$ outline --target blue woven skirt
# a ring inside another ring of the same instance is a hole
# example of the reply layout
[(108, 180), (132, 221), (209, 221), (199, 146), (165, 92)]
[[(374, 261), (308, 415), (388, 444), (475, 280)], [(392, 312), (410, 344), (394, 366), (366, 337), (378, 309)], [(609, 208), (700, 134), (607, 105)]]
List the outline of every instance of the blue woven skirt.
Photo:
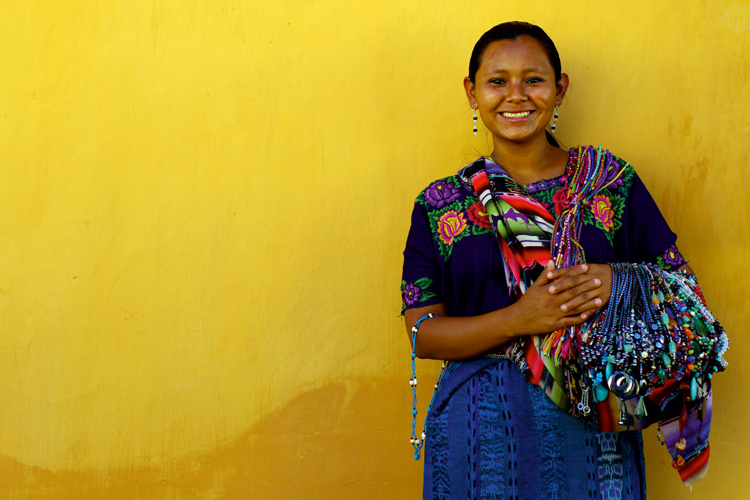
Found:
[(605, 433), (597, 431), (593, 426), (563, 413), (538, 387), (528, 383), (518, 369), (507, 360), (482, 359), (453, 364), (441, 387), (426, 423), (425, 466), (423, 495), (425, 499), (564, 500), (590, 499), (613, 500), (645, 500), (646, 489), (642, 439), (640, 432)]

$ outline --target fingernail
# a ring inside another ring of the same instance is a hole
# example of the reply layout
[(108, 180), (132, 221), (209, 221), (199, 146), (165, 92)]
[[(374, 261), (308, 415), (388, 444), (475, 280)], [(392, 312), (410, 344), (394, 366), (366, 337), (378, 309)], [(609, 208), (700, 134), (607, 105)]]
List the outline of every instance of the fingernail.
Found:
[(560, 309), (563, 311), (567, 311), (567, 306), (564, 304), (560, 306)]
[(586, 319), (588, 315), (586, 314), (588, 313), (582, 313), (581, 316), (582, 319)]
[(581, 266), (582, 270), (586, 271), (588, 270), (588, 266), (584, 264), (584, 265)]
[(547, 278), (550, 279), (552, 279), (553, 274), (551, 272), (547, 274)]
[(598, 306), (601, 306), (602, 304), (602, 300), (598, 298), (595, 300), (595, 304)]
[(553, 287), (552, 285), (549, 289), (550, 293), (554, 293), (555, 289), (554, 285)]
[(595, 279), (594, 281), (595, 285), (599, 286), (600, 284), (601, 286), (601, 281), (599, 279)]

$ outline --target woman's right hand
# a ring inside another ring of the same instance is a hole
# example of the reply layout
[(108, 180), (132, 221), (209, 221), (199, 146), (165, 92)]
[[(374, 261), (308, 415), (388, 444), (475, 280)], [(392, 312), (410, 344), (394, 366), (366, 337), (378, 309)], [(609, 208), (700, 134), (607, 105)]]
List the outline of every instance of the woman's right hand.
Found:
[[(565, 327), (581, 324), (596, 310), (603, 306), (605, 302), (595, 293), (602, 285), (602, 280), (589, 274), (589, 266), (585, 264), (557, 269), (550, 262), (541, 273), (539, 277), (520, 299), (512, 306), (522, 335), (549, 333)], [(568, 305), (575, 302), (576, 306), (573, 311), (568, 310)]]

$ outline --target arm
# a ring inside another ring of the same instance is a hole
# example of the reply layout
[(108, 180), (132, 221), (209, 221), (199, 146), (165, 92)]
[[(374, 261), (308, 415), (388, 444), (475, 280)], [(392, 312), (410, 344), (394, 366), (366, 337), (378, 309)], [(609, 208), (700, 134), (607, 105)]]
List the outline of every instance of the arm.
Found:
[(568, 326), (580, 324), (595, 310), (604, 304), (595, 291), (602, 286), (602, 281), (588, 274), (589, 265), (561, 269), (545, 271), (517, 302), (505, 308), (481, 315), (469, 317), (449, 317), (444, 303), (409, 309), (404, 312), (408, 336), (411, 343), (411, 329), (418, 319), (430, 312), (439, 316), (422, 323), (418, 333), (416, 351), (418, 358), (461, 360), (497, 350), (500, 346), (519, 336), (546, 333)]

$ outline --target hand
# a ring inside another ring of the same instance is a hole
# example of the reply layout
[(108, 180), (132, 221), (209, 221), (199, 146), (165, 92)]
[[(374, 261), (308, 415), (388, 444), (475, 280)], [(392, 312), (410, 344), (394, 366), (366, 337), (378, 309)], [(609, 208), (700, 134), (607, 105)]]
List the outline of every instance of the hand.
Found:
[(570, 298), (560, 306), (562, 311), (572, 315), (579, 315), (584, 320), (591, 316), (595, 311), (605, 306), (609, 301), (612, 285), (612, 273), (610, 265), (594, 264), (586, 264), (567, 268), (556, 269), (546, 272), (546, 278), (553, 282), (549, 289), (550, 293), (564, 295)]
[[(602, 291), (598, 290), (605, 281), (606, 272), (610, 273), (608, 282), (611, 289), (611, 273), (608, 266), (599, 266), (605, 269), (592, 270), (591, 265), (581, 265), (558, 269), (553, 269), (553, 264), (549, 263), (540, 276), (519, 300), (512, 306), (521, 327), (520, 334), (545, 334), (569, 326), (581, 324), (597, 309), (606, 303)], [(609, 298), (608, 290), (605, 298)]]

